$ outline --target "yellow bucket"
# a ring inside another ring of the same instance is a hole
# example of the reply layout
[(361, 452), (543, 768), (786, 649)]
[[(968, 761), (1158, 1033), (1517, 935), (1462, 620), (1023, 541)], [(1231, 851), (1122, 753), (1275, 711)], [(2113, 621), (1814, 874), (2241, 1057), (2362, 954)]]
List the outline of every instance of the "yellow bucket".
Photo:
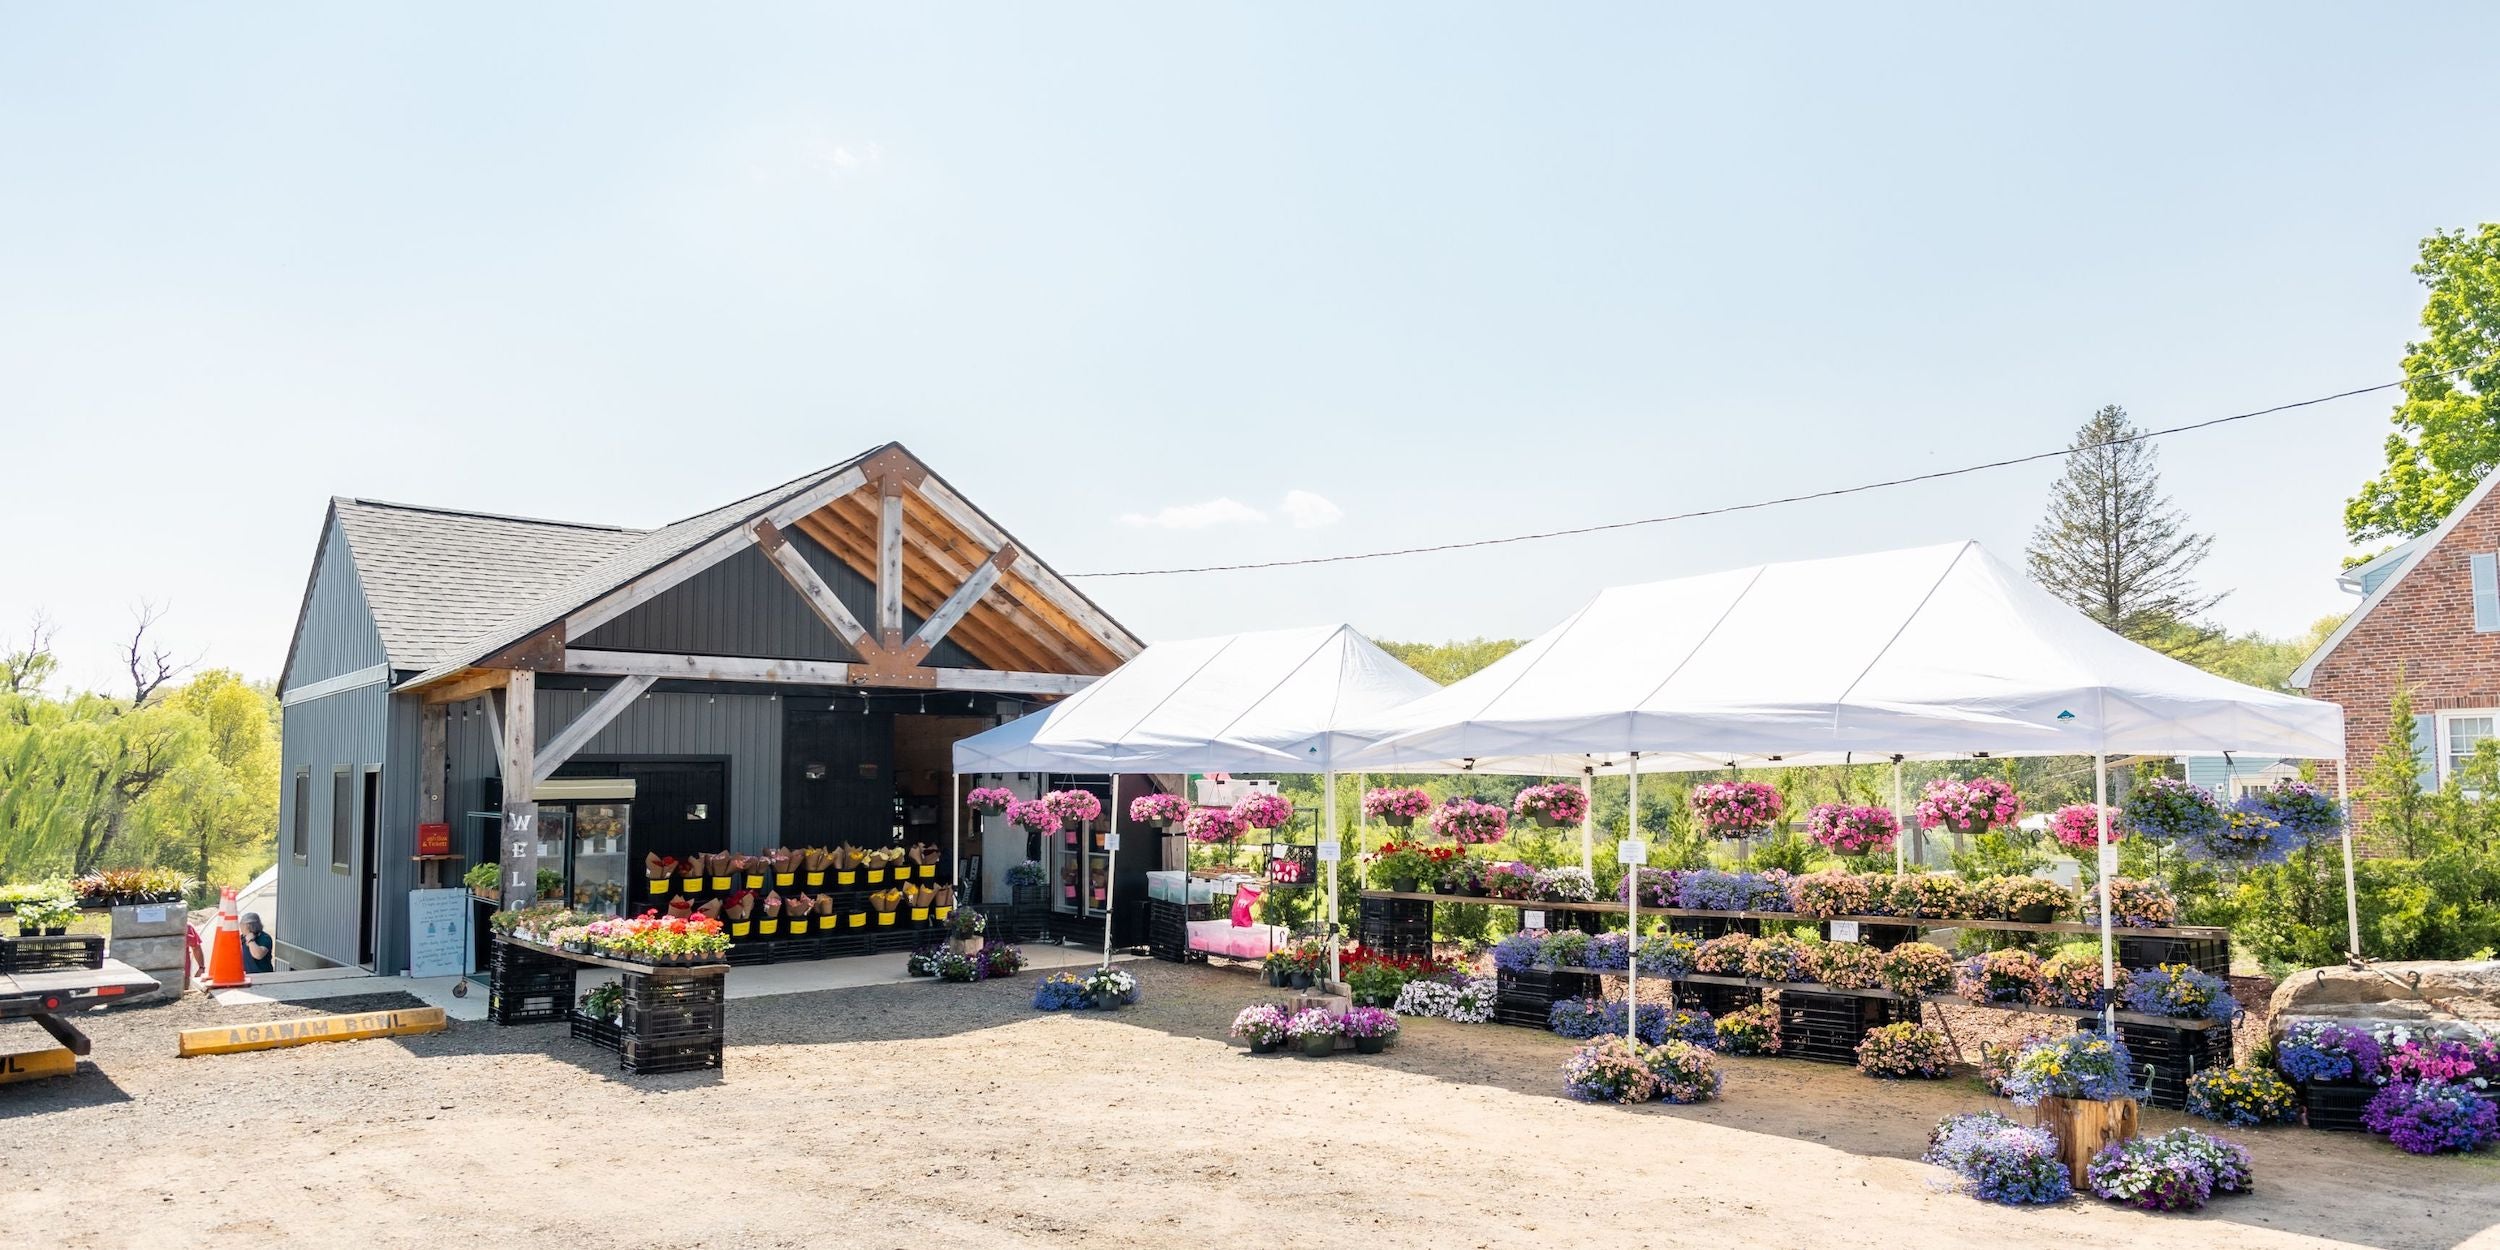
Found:
[(866, 878), (868, 884), (879, 884), (885, 880), (885, 870), (881, 868), (867, 869)]
[(865, 927), (867, 923), (867, 913), (861, 912), (848, 913), (848, 926), (854, 928)]
[(929, 918), (931, 908), (924, 906), (910, 908), (911, 918), (914, 922), (926, 922)]
[(647, 885), (648, 893), (654, 896), (664, 896), (669, 892), (670, 878), (648, 879)]
[(781, 922), (777, 919), (766, 919), (759, 922), (759, 930), (762, 935), (773, 935), (777, 933)]
[(710, 889), (716, 891), (725, 891), (731, 888), (731, 877), (724, 875), (710, 876)]
[(876, 916), (877, 924), (881, 926), (891, 926), (895, 920), (895, 912), (878, 912)]
[(793, 885), (795, 880), (795, 872), (777, 872), (773, 874), (775, 886), (780, 887), (789, 887)]
[(808, 932), (811, 918), (791, 918), (789, 922), (788, 933), (793, 936), (803, 935)]
[(838, 870), (838, 883), (844, 885), (851, 885), (857, 882), (857, 870)]
[(764, 874), (758, 873), (749, 873), (744, 875), (744, 887), (750, 889), (762, 888), (764, 884)]
[(935, 874), (935, 864), (917, 865), (917, 876), (921, 878), (933, 878)]
[(811, 870), (806, 872), (806, 884), (812, 887), (822, 886), (824, 884), (825, 872), (820, 870)]
[(934, 918), (941, 922), (947, 920), (951, 912), (952, 907), (936, 907), (933, 912)]
[(732, 921), (729, 926), (731, 937), (736, 938), (741, 938), (749, 936), (752, 928), (752, 921)]
[(700, 892), (704, 886), (703, 879), (698, 876), (683, 878), (680, 884), (681, 891), (688, 893)]

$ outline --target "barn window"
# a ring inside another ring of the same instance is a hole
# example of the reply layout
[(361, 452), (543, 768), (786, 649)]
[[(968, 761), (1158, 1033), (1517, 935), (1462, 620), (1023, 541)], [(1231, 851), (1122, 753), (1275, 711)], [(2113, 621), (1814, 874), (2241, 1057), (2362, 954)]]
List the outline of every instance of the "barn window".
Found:
[(355, 821), (354, 772), (351, 768), (341, 767), (334, 770), (331, 813), (332, 863), (335, 872), (347, 872), (352, 864)]

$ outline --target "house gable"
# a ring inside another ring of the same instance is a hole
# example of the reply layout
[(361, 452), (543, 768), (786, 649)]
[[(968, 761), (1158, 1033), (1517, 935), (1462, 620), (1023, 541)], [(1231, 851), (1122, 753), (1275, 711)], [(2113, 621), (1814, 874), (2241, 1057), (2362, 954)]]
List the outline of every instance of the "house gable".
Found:
[(350, 544), (334, 508), (326, 517), (278, 688), (284, 693), (386, 664), (388, 658), (356, 568)]
[[(749, 548), (735, 552), (685, 581), (572, 642), (587, 649), (858, 663), (860, 655), (820, 619), (758, 548)], [(808, 536), (793, 533), (788, 542), (856, 617), (869, 620), (875, 612), (876, 585)], [(950, 638), (933, 649), (928, 662), (940, 668), (989, 668)], [(924, 618), (907, 612), (906, 628), (918, 630)]]

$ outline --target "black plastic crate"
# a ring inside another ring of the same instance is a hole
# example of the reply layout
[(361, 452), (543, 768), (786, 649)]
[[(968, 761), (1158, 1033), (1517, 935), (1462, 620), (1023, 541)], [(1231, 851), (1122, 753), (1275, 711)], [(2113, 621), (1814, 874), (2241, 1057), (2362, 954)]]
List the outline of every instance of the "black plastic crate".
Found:
[(2229, 940), (2221, 938), (2204, 938), (2125, 936), (2123, 931), (2115, 935), (2115, 957), (2117, 965), (2132, 970), (2149, 969), (2165, 964), (2183, 964), (2217, 977), (2228, 977), (2230, 970)]
[(1762, 991), (1757, 987), (1686, 982), (1675, 982), (1674, 997), (1677, 1006), (1705, 1011), (1716, 1018), (1761, 1002)]
[(1150, 899), (1147, 904), (1147, 941), (1149, 952), (1153, 957), (1170, 962), (1204, 962), (1205, 955), (1190, 950), (1188, 925), (1192, 920), (1212, 919), (1212, 904), (1184, 904), (1162, 899)]
[(9, 974), (101, 969), (106, 941), (101, 935), (72, 934), (47, 936), (0, 936), (0, 974)]
[(1780, 1056), (1830, 1063), (1854, 1065), (1858, 1061), (1857, 1048), (1870, 1030), (1902, 1019), (1901, 1005), (1893, 1000), (1853, 995), (1824, 994), (1784, 988), (1776, 999), (1781, 1019)]
[(622, 1048), (623, 1030), (618, 1024), (593, 1018), (575, 1010), (569, 1017), (569, 1029), (571, 1038), (615, 1054)]
[(1669, 931), (1690, 935), (1703, 941), (1739, 932), (1754, 936), (1760, 936), (1761, 922), (1754, 919), (1719, 917), (1695, 917), (1670, 915), (1667, 919)]
[[(1908, 925), (1875, 924), (1859, 922), (1857, 942), (1882, 951), (1889, 951), (1898, 946), (1916, 939), (1920, 931), (1917, 927)], [(1826, 941), (1832, 941), (1832, 922), (1826, 921), (1820, 927), (1821, 934)]]
[(1367, 898), (1362, 901), (1356, 936), (1365, 949), (1381, 954), (1404, 957), (1431, 955), (1432, 949), (1432, 903), (1426, 901)]
[(1595, 996), (1600, 992), (1600, 980), (1591, 974), (1533, 969), (1519, 972), (1502, 972), (1497, 974), (1498, 993), (1494, 1018), (1496, 1022), (1540, 1029), (1549, 1029), (1552, 1006), (1556, 1001)]
[(569, 1016), (575, 995), (575, 966), (572, 962), (518, 947), (497, 939), (489, 966), (489, 1019), (500, 1025), (556, 1022)]
[(2121, 1022), (2117, 1026), (2136, 1067), (2130, 1082), (2144, 1082), (2149, 1068), (2149, 1105), (2183, 1110), (2188, 1078), (2207, 1069), (2230, 1066), (2233, 1055), (2232, 1029), (2225, 1027), (2199, 1029)]
[(2299, 1091), (2304, 1123), (2313, 1130), (2342, 1132), (2367, 1132), (2362, 1118), (2364, 1110), (2381, 1088), (2364, 1082), (2334, 1081), (2312, 1081), (2301, 1084)]
[(623, 1040), (619, 1053), (619, 1067), (632, 1074), (660, 1074), (719, 1069), (723, 1061), (723, 1045), (718, 1039), (705, 1043), (648, 1043), (627, 1035)]

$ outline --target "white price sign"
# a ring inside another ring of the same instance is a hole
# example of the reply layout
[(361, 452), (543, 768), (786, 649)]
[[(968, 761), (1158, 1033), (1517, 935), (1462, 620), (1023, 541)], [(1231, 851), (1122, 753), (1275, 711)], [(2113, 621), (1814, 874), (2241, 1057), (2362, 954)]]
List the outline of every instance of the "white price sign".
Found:
[(1341, 843), (1336, 840), (1324, 840), (1318, 843), (1318, 858), (1322, 861), (1332, 863), (1338, 862), (1341, 858)]
[(1647, 864), (1647, 848), (1646, 843), (1633, 839), (1627, 838), (1619, 841), (1617, 854), (1619, 863), (1628, 866), (1638, 866)]
[(1120, 834), (1115, 832), (1105, 834), (1104, 847), (1106, 851), (1116, 852), (1120, 846)]

